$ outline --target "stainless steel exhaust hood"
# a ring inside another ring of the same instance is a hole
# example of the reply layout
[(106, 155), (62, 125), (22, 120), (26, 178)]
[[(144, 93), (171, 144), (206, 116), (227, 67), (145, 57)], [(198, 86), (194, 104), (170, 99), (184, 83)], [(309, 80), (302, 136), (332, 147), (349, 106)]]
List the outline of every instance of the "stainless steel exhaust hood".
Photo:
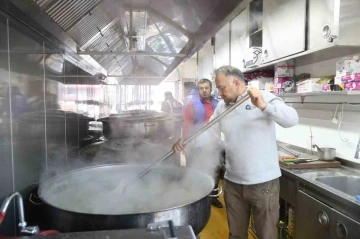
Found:
[(46, 37), (65, 51), (76, 61), (81, 62), (80, 67), (91, 74), (101, 73), (110, 78), (116, 79), (120, 84), (158, 84), (163, 80), (183, 61), (193, 54), (209, 39), (232, 17), (238, 12), (236, 9), (243, 0), (60, 0), (5, 0), (0, 2), (0, 7), (14, 17)]

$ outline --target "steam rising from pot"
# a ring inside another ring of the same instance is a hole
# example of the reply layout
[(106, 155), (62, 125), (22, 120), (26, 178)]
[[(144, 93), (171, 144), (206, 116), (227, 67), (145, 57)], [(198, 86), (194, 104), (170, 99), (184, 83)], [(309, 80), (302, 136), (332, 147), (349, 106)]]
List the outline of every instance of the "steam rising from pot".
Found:
[[(181, 166), (179, 154), (173, 156), (127, 190), (126, 194), (122, 194), (123, 188), (136, 179), (141, 170), (113, 171), (99, 176), (96, 171), (91, 171), (95, 174), (84, 174), (74, 182), (68, 179), (68, 184), (62, 187), (54, 187), (43, 195), (48, 200), (55, 201), (62, 209), (74, 204), (78, 210), (94, 213), (128, 213), (154, 211), (187, 203), (205, 196), (210, 193), (213, 186), (216, 168), (220, 163), (220, 149), (216, 138), (207, 131), (194, 140), (188, 147), (199, 148), (193, 154), (193, 161), (188, 161), (185, 168)], [(53, 161), (48, 163), (47, 174), (43, 174), (42, 182), (46, 183), (50, 178), (72, 170), (91, 166), (117, 163), (126, 164), (148, 165), (155, 162), (168, 152), (174, 142), (170, 140), (161, 145), (140, 140), (111, 140), (94, 149), (91, 161), (83, 158), (68, 159), (66, 163)], [(189, 171), (199, 175), (208, 175), (212, 182), (206, 186), (196, 181), (194, 174)], [(167, 165), (179, 169), (181, 173), (171, 176), (173, 172), (159, 169), (163, 169)]]

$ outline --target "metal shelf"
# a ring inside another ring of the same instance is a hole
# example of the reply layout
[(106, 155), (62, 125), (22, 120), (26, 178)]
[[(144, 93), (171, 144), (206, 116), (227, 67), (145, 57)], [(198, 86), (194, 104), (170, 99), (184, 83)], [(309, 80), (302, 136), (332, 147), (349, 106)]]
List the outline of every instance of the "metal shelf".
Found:
[(276, 96), (284, 98), (294, 97), (305, 96), (322, 96), (337, 95), (341, 96), (342, 95), (360, 95), (360, 91), (331, 91), (329, 92), (318, 92), (300, 93), (292, 93), (276, 94)]
[(346, 96), (360, 96), (360, 91), (333, 91), (329, 92), (319, 92), (301, 93), (293, 93), (275, 94), (275, 95), (281, 98), (302, 97), (301, 98), (301, 102), (303, 105), (306, 96)]

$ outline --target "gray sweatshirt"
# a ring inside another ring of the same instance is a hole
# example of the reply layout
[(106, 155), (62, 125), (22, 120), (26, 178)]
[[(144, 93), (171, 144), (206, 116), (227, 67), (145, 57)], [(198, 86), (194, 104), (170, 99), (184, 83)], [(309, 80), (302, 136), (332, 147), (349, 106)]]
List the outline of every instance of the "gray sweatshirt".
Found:
[[(280, 177), (281, 173), (278, 160), (278, 154), (276, 142), (276, 136), (275, 123), (286, 128), (294, 126), (298, 123), (298, 115), (295, 109), (286, 105), (282, 99), (266, 91), (263, 91), (264, 100), (268, 103), (266, 109), (262, 111), (252, 104), (250, 99), (245, 102), (222, 119), (219, 123), (214, 125), (203, 137), (209, 137), (209, 133), (216, 134), (217, 139), (222, 131), (225, 136), (226, 162), (226, 169), (225, 178), (230, 181), (240, 184), (251, 185), (266, 182)], [(227, 109), (230, 105), (220, 102), (214, 112), (210, 120), (216, 117)], [(238, 98), (238, 100), (242, 98), (246, 93)]]

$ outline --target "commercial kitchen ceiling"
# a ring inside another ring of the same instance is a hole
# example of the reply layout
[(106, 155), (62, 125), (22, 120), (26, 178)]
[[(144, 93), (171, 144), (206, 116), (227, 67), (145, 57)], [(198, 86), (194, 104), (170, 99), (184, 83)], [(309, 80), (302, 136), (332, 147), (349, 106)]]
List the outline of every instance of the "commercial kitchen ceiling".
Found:
[[(224, 25), (229, 17), (236, 12), (236, 8), (243, 0), (26, 0), (13, 0), (9, 1), (24, 11), (33, 19), (46, 28), (43, 18), (47, 17), (61, 29), (61, 41), (66, 44), (63, 33), (77, 45), (75, 50), (78, 55), (85, 56), (84, 59), (91, 59), (90, 64), (95, 62), (98, 69), (100, 65), (108, 77), (115, 79), (121, 84), (158, 84), (164, 79), (183, 61), (192, 55)], [(60, 34), (58, 30), (55, 34), (53, 29), (48, 29), (55, 37)], [(36, 8), (30, 9), (29, 4), (35, 4)]]

